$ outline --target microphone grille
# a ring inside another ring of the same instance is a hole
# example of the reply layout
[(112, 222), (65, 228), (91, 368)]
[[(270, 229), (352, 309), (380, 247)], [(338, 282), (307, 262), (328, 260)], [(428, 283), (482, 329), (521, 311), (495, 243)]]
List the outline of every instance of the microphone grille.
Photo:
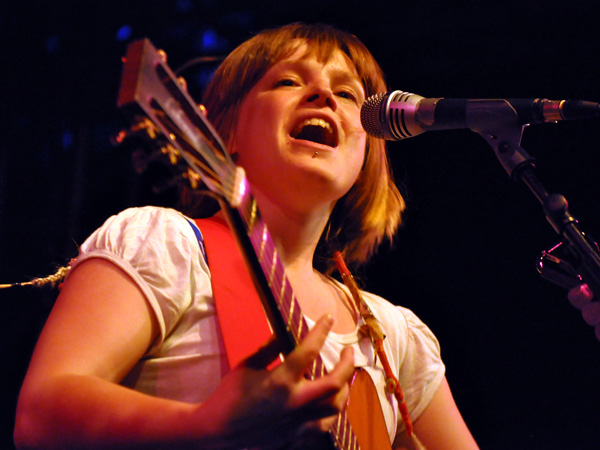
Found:
[(384, 113), (383, 107), (386, 98), (389, 93), (380, 93), (371, 96), (366, 99), (361, 108), (360, 117), (362, 126), (367, 133), (368, 134), (374, 137), (384, 139), (384, 134), (382, 125), (384, 122), (384, 117), (382, 117), (382, 113)]

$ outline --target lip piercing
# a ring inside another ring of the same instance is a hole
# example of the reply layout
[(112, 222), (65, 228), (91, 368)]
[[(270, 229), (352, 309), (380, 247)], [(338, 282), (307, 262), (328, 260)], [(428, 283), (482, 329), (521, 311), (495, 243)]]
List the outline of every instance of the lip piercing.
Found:
[(314, 156), (313, 154), (313, 158), (317, 157), (318, 155), (318, 151), (315, 151)]

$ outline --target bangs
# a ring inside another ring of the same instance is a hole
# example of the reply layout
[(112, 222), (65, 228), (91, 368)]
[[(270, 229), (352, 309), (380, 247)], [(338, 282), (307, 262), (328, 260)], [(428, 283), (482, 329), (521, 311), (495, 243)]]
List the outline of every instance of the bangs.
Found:
[(248, 41), (247, 51), (241, 61), (243, 66), (249, 67), (261, 60), (264, 62), (259, 67), (255, 66), (249, 73), (253, 73), (252, 82), (256, 82), (268, 69), (283, 59), (290, 56), (303, 45), (306, 44), (307, 49), (304, 57), (308, 58), (313, 57), (322, 63), (327, 63), (334, 53), (338, 50), (348, 57), (363, 85), (366, 95), (369, 96), (386, 90), (386, 86), (383, 73), (369, 51), (357, 37), (349, 33), (342, 32), (328, 25), (322, 24), (293, 24), (285, 27), (263, 32)]
[(271, 40), (267, 35), (264, 42), (272, 51), (269, 65), (271, 66), (294, 53), (302, 45), (307, 43), (307, 49), (303, 57), (308, 58), (313, 57), (322, 63), (327, 63), (337, 49), (348, 57), (351, 64), (355, 69), (367, 96), (382, 92), (386, 90), (383, 73), (369, 51), (357, 37), (351, 34), (341, 32), (328, 25), (321, 24), (309, 25), (295, 24), (283, 29), (274, 30)]

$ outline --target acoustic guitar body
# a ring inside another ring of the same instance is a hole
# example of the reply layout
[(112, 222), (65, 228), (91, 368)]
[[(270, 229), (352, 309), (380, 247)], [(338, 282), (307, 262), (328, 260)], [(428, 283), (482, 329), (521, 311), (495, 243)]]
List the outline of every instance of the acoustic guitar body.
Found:
[(369, 374), (365, 370), (358, 368), (356, 371), (351, 384), (349, 399), (346, 411), (347, 416), (360, 446), (361, 450), (391, 450), (391, 445), (385, 421), (375, 386)]

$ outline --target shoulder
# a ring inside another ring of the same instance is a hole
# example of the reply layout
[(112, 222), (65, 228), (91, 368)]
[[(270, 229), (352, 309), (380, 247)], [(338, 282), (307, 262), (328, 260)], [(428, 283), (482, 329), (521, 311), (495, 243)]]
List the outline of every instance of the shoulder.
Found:
[(159, 231), (163, 231), (167, 230), (175, 232), (179, 232), (188, 235), (187, 231), (191, 231), (190, 225), (186, 223), (192, 219), (186, 218), (183, 214), (173, 209), (151, 206), (129, 208), (109, 217), (100, 228), (96, 232), (105, 232), (129, 234), (138, 234), (141, 232), (149, 233), (155, 230)]
[(118, 254), (127, 259), (139, 252), (145, 252), (155, 250), (159, 252), (164, 251), (164, 247), (176, 247), (186, 252), (191, 251), (193, 246), (197, 246), (195, 236), (189, 219), (174, 209), (146, 206), (147, 207), (130, 208), (108, 218), (81, 246), (82, 253), (98, 250), (102, 250)]
[(118, 265), (128, 273), (135, 272), (136, 276), (142, 277), (152, 284), (165, 278), (181, 281), (189, 278), (192, 271), (207, 272), (201, 244), (194, 231), (192, 220), (173, 209), (148, 206), (127, 209), (107, 219), (81, 246), (76, 263), (92, 257), (99, 257), (107, 259)]
[(82, 244), (78, 258), (74, 262), (73, 268), (90, 258), (103, 258), (113, 263), (125, 272), (139, 287), (155, 312), (161, 329), (161, 336), (170, 331), (182, 315), (198, 297), (204, 298), (210, 295), (210, 274), (202, 250), (202, 245), (195, 233), (193, 221), (174, 209), (147, 206), (127, 209), (109, 218)]
[(423, 351), (425, 347), (428, 349), (427, 353), (437, 354), (439, 358), (440, 348), (439, 343), (435, 335), (427, 325), (410, 309), (400, 306), (395, 305), (378, 295), (367, 292), (363, 292), (363, 297), (372, 309), (374, 315), (382, 324), (388, 340), (406, 351), (411, 350), (412, 346), (414, 351)]
[(425, 326), (422, 320), (411, 310), (407, 308), (393, 304), (381, 296), (366, 291), (362, 291), (363, 298), (368, 304), (376, 318), (381, 322), (388, 325), (397, 331), (402, 330), (407, 332), (412, 329)]

